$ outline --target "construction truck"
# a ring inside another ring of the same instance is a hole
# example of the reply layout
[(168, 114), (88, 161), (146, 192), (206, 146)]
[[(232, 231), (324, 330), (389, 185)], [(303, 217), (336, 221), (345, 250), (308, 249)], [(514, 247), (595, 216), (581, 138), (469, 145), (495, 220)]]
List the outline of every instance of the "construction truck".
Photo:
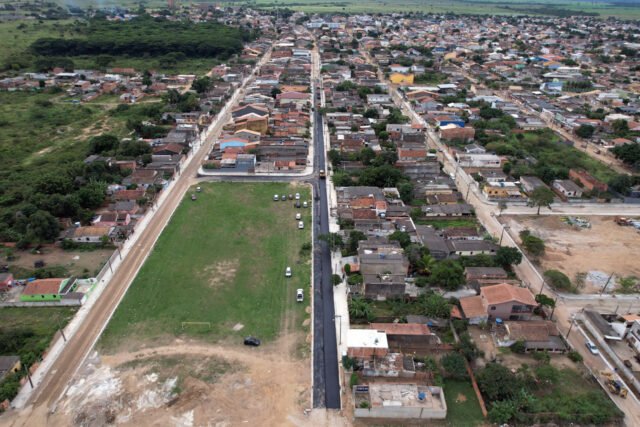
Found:
[(620, 380), (614, 378), (613, 373), (607, 371), (603, 371), (602, 374), (605, 384), (611, 394), (617, 395), (622, 398), (626, 398), (628, 391)]

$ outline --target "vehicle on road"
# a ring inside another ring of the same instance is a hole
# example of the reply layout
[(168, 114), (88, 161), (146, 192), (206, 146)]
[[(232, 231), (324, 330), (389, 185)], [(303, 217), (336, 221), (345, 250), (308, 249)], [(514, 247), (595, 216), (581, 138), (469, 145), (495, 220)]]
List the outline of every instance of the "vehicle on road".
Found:
[(326, 173), (324, 169), (321, 169), (319, 172), (319, 176), (321, 179), (325, 179), (326, 177)]
[(279, 201), (279, 194), (278, 196), (277, 194), (273, 196), (273, 200), (275, 201)]
[(589, 340), (585, 340), (585, 345), (590, 352), (594, 355), (599, 355), (599, 351), (595, 344)]
[(300, 220), (301, 219), (301, 215), (300, 213), (296, 213), (295, 218), (296, 220)]
[(285, 277), (291, 277), (292, 275), (292, 271), (290, 267), (288, 266), (287, 265), (285, 272)]
[(299, 302), (303, 302), (304, 298), (304, 296), (303, 289), (299, 288), (296, 292), (296, 301)]
[(255, 347), (260, 346), (261, 342), (260, 339), (250, 336), (244, 338), (244, 345), (248, 346), (252, 346)]
[(298, 224), (298, 229), (304, 229), (304, 225), (303, 221), (299, 221)]

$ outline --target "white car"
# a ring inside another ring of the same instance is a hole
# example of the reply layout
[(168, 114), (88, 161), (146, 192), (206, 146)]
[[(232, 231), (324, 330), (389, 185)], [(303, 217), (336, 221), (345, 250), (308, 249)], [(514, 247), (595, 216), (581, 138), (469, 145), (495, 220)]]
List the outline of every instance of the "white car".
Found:
[(303, 289), (299, 288), (296, 292), (296, 301), (299, 302), (303, 302), (304, 298), (304, 294)]
[(308, 203), (309, 202), (305, 201), (303, 203), (303, 208), (307, 208), (308, 207)]
[(299, 221), (298, 224), (298, 228), (300, 229), (304, 229), (304, 225), (303, 221)]
[(300, 220), (301, 219), (301, 215), (300, 213), (296, 213), (295, 218), (296, 220)]
[(300, 200), (300, 193), (295, 193), (295, 200)]
[(286, 267), (285, 273), (285, 277), (291, 277), (292, 275), (292, 271), (290, 267)]
[(599, 355), (599, 351), (595, 344), (589, 340), (587, 340), (586, 342), (585, 340), (585, 345), (588, 349), (593, 355)]
[(275, 194), (273, 197), (274, 202), (275, 201), (279, 201), (279, 195)]

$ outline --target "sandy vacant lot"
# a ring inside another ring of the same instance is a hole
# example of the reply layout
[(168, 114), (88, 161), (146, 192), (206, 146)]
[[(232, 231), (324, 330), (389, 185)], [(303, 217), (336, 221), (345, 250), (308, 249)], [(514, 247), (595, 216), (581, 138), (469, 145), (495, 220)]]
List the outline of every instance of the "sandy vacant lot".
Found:
[(275, 426), (294, 425), (314, 425), (314, 415), (305, 413), (310, 403), (310, 359), (297, 356), (302, 333), (283, 335), (276, 341), (257, 348), (247, 347), (235, 344), (206, 344), (193, 341), (177, 340), (171, 345), (105, 356), (94, 353), (85, 363), (58, 404), (55, 413), (46, 416), (46, 426), (101, 426), (105, 425), (142, 426), (218, 426), (253, 425)]
[[(597, 271), (607, 275), (613, 273), (617, 276), (635, 276), (640, 277), (640, 264), (637, 259), (638, 251), (640, 247), (640, 233), (631, 227), (625, 227), (615, 224), (612, 217), (590, 217), (586, 218), (591, 222), (592, 228), (580, 228), (564, 223), (561, 217), (557, 216), (524, 217), (520, 216), (504, 216), (501, 221), (511, 226), (510, 236), (519, 239), (518, 235), (521, 230), (527, 228), (535, 235), (546, 241), (546, 254), (540, 259), (541, 271), (549, 269), (556, 269), (563, 272), (573, 281), (578, 273), (584, 273)], [(588, 293), (598, 292), (598, 288), (587, 281), (585, 287), (581, 292)]]

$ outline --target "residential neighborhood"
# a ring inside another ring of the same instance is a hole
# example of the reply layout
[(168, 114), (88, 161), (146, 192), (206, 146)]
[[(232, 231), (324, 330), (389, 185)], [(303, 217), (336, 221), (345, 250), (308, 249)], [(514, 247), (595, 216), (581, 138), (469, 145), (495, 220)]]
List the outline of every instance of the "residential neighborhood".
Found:
[(640, 251), (640, 22), (550, 6), (553, 15), (513, 8), (507, 15), (444, 13), (388, 10), (386, 3), (375, 13), (335, 5), (186, 3), (169, 0), (166, 5), (66, 7), (20, 4), (0, 7), (0, 27), (18, 44), (0, 55), (0, 148), (0, 252), (0, 424), (23, 425), (169, 424), (174, 425), (399, 425), (431, 423), (450, 426), (519, 425), (640, 425)]

